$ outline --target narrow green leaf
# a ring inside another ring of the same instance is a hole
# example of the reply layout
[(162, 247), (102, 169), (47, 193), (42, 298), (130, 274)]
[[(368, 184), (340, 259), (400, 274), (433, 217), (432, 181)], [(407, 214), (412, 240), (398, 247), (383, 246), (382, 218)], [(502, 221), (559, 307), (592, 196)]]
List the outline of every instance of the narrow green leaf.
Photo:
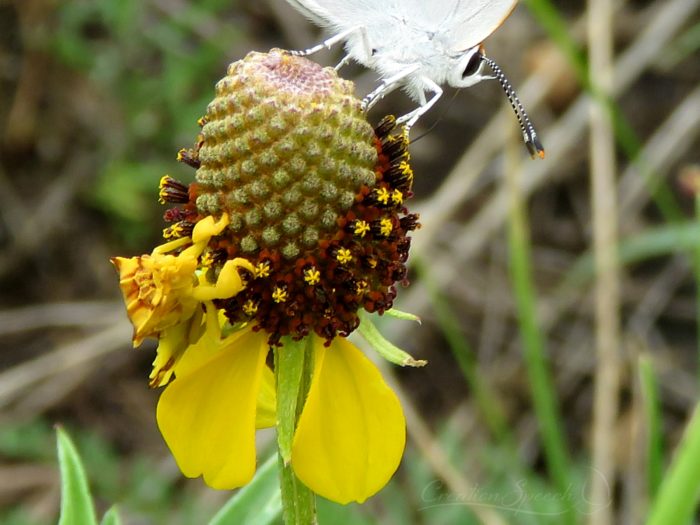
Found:
[(677, 449), (674, 459), (663, 481), (656, 499), (649, 514), (647, 525), (658, 525), (690, 523), (700, 495), (700, 407), (696, 406), (692, 417), (687, 425), (681, 442)]
[(231, 498), (210, 521), (208, 525), (267, 525), (279, 520), (282, 510), (281, 498), (278, 484), (277, 467), (277, 455), (273, 454), (265, 463), (258, 468), (254, 479)]
[(392, 363), (402, 366), (422, 367), (427, 364), (427, 360), (417, 360), (384, 338), (372, 321), (368, 315), (360, 311), (360, 323), (358, 331), (374, 350), (378, 353), (385, 359)]
[(290, 461), (292, 445), (298, 412), (300, 393), (302, 389), (302, 378), (306, 353), (305, 349), (311, 338), (306, 338), (296, 342), (289, 337), (284, 337), (281, 346), (274, 349), (275, 363), (275, 370), (277, 394), (277, 425), (278, 443), (281, 456), (286, 465)]
[(646, 463), (648, 491), (651, 498), (655, 496), (661, 481), (663, 465), (663, 446), (661, 413), (656, 375), (649, 357), (645, 356), (639, 359), (639, 370), (646, 429)]
[(90, 494), (86, 475), (78, 453), (66, 432), (60, 426), (57, 430), (57, 438), (58, 454), (61, 476), (61, 510), (58, 525), (97, 525), (97, 520)]
[(117, 511), (117, 507), (113, 506), (104, 515), (100, 525), (122, 525), (121, 519)]
[[(509, 261), (509, 272), (515, 297), (519, 330), (532, 400), (549, 472), (552, 480), (560, 493), (565, 495), (569, 488), (569, 473), (571, 469), (558, 400), (545, 346), (547, 342), (537, 319), (537, 300), (533, 278), (530, 234), (525, 205), (511, 181), (508, 233)], [(561, 518), (561, 523), (576, 523), (575, 509), (569, 508)]]
[[(621, 265), (629, 265), (655, 257), (695, 250), (700, 244), (700, 227), (696, 221), (688, 221), (680, 223), (669, 224), (647, 229), (642, 233), (623, 239), (618, 248), (619, 261)], [(593, 259), (592, 253), (587, 252), (574, 263), (565, 280), (565, 286), (572, 286), (581, 285), (594, 276)]]
[(407, 312), (405, 312), (392, 308), (384, 312), (384, 315), (390, 316), (401, 320), (405, 320), (417, 322), (418, 324), (422, 324), (422, 321), (420, 317), (414, 314)]

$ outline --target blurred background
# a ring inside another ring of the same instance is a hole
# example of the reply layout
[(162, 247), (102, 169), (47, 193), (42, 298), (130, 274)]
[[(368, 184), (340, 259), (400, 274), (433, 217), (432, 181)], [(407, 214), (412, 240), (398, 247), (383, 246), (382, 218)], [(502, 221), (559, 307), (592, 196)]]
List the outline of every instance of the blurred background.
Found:
[[(546, 160), (529, 160), (500, 86), (490, 81), (462, 91), (447, 89), (439, 104), (412, 130), (412, 162), (416, 177), (411, 210), (420, 212), (423, 228), (414, 233), (410, 287), (399, 291), (397, 308), (420, 315), (421, 325), (389, 318), (381, 325), (388, 338), (430, 365), (421, 369), (383, 369), (405, 402), (409, 440), (402, 466), (389, 486), (363, 506), (320, 503), (320, 522), (369, 524), (568, 523), (641, 523), (696, 402), (700, 380), (698, 318), (700, 175), (700, 3), (696, 0), (524, 1), (486, 44), (487, 54), (503, 67), (532, 118), (546, 148)], [(160, 240), (163, 208), (157, 202), (158, 179), (166, 173), (188, 182), (194, 172), (174, 160), (178, 149), (192, 145), (215, 82), (225, 74), (227, 64), (254, 50), (307, 48), (323, 35), (281, 0), (63, 0), (0, 0), (0, 524), (37, 525), (56, 522), (60, 495), (53, 426), (59, 422), (71, 433), (84, 459), (99, 509), (118, 502), (125, 524), (203, 524), (231, 494), (208, 490), (200, 480), (183, 480), (154, 425), (157, 393), (146, 386), (155, 346), (151, 340), (135, 351), (110, 256), (147, 254)], [(415, 106), (397, 91), (371, 110), (370, 122), (388, 113), (403, 114)], [(376, 75), (351, 64), (340, 73), (356, 81), (360, 97), (376, 86)], [(326, 66), (338, 62), (341, 49), (313, 56)]]

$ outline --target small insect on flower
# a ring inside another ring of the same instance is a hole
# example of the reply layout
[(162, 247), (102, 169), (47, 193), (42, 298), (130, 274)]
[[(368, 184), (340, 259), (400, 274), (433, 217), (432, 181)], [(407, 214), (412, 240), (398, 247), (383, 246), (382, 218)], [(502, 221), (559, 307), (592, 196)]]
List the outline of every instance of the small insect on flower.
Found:
[[(351, 59), (377, 72), (382, 78), (380, 85), (363, 99), (363, 105), (367, 110), (396, 88), (401, 87), (420, 105), (397, 121), (408, 130), (432, 107), (443, 94), (441, 86), (446, 83), (455, 88), (469, 87), (485, 79), (496, 78), (504, 91), (519, 122), (525, 144), (532, 157), (544, 158), (544, 149), (533, 126), (513, 88), (500, 67), (485, 55), (483, 41), (499, 27), (515, 8), (518, 0), (443, 0), (432, 2), (421, 0), (398, 0), (379, 2), (369, 2), (360, 0), (286, 0), (290, 4), (315, 23), (331, 32), (333, 36), (322, 43), (307, 50), (291, 52), (302, 57), (345, 41), (346, 56), (337, 67), (340, 67)], [(482, 73), (485, 64), (491, 69), (493, 76)]]

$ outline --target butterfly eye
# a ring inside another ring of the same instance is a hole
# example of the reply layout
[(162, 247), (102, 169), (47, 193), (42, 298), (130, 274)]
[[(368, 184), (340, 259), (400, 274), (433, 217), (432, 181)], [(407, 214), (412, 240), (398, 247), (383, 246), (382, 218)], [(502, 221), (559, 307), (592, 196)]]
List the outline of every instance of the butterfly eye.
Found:
[(477, 73), (481, 65), (482, 59), (482, 55), (478, 52), (474, 52), (471, 56), (468, 61), (462, 74), (462, 78), (467, 78), (465, 77), (471, 76)]

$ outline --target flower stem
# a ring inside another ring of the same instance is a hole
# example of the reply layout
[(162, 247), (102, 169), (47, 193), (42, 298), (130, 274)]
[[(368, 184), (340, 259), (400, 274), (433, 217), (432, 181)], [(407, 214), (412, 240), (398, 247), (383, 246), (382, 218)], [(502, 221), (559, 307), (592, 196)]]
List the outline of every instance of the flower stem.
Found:
[(310, 384), (313, 370), (313, 348), (310, 337), (297, 342), (290, 338), (284, 338), (281, 346), (274, 349), (276, 383), (277, 387), (277, 419), (279, 458), (278, 466), (279, 470), (281, 495), (285, 525), (308, 525), (316, 523), (315, 496), (294, 474), (291, 464), (291, 452), (295, 428), (303, 407)]
[(310, 525), (316, 523), (315, 499), (315, 494), (302, 483), (295, 475), (290, 464), (285, 465), (281, 455), (278, 455), (278, 460), (283, 516), (285, 525)]

